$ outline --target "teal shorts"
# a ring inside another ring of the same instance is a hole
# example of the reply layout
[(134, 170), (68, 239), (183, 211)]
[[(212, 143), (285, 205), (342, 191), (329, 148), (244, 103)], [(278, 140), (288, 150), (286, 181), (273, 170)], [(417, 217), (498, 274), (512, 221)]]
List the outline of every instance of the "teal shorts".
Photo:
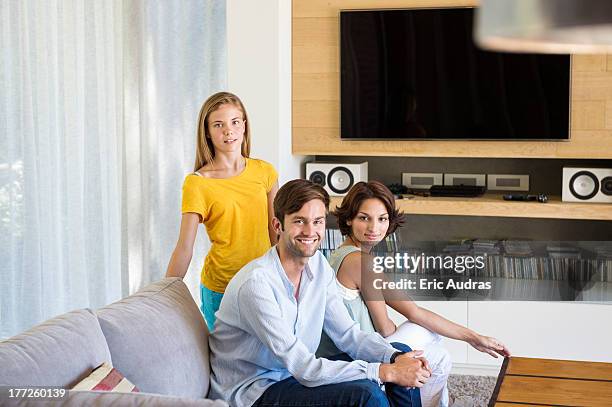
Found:
[(211, 290), (206, 287), (200, 283), (201, 299), (201, 310), (203, 314), (209, 330), (212, 332), (214, 326), (215, 318), (216, 320), (215, 314), (218, 310), (222, 299), (223, 298), (223, 294)]

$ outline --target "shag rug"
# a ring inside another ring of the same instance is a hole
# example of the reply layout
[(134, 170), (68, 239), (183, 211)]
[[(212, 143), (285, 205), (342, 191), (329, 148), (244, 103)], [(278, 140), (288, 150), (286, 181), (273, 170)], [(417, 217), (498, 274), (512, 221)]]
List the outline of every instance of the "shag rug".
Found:
[(451, 375), (450, 374), (448, 381), (450, 404), (453, 407), (486, 407), (493, 392), (497, 378), (492, 376)]

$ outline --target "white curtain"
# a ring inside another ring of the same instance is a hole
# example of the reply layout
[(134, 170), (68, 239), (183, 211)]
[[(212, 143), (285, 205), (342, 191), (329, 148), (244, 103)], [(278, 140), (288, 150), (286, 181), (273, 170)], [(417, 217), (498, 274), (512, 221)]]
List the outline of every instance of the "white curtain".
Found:
[[(11, 336), (43, 320), (75, 308), (101, 306), (118, 299), (162, 277), (178, 235), (182, 179), (193, 169), (196, 121), (200, 105), (210, 93), (226, 88), (225, 1), (207, 1), (1, 0), (0, 13), (0, 338)], [(195, 295), (199, 272), (208, 243), (201, 229), (187, 281)]]

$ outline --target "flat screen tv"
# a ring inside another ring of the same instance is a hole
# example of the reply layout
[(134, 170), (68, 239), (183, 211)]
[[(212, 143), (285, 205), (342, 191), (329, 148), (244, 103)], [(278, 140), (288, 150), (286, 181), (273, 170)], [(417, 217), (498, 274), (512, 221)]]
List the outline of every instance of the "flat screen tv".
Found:
[(476, 47), (473, 40), (474, 8), (445, 8), (434, 9), (340, 11), (340, 47), (341, 139), (388, 139), (543, 140), (569, 140), (570, 85), (570, 55), (518, 54), (483, 51)]

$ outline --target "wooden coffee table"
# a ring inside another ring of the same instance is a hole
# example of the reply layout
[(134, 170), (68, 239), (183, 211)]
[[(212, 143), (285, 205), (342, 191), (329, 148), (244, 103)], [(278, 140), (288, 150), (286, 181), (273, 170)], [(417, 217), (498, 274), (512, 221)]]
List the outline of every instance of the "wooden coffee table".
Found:
[(504, 360), (489, 406), (506, 407), (545, 406), (612, 406), (612, 363), (586, 362), (516, 357), (511, 357)]

